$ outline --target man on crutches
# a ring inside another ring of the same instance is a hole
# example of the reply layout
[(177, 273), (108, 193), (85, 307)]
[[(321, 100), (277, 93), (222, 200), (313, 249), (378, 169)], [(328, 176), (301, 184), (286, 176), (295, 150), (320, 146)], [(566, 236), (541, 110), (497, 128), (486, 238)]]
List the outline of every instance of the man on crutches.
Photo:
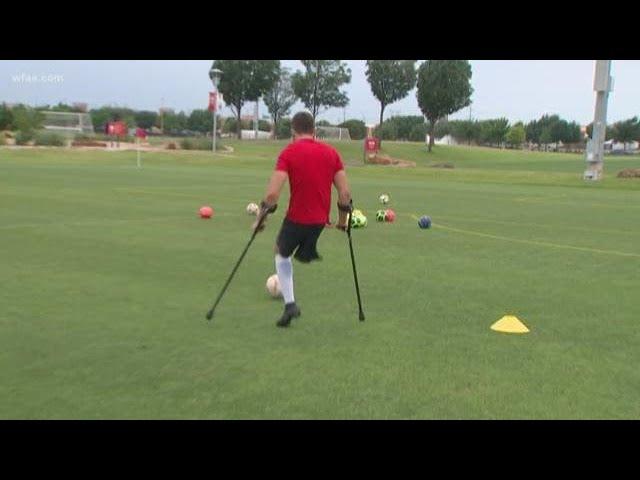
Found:
[(292, 256), (301, 262), (308, 263), (321, 258), (317, 250), (317, 241), (329, 219), (331, 204), (331, 186), (334, 185), (338, 193), (339, 218), (336, 227), (346, 232), (352, 207), (351, 196), (343, 163), (337, 151), (330, 145), (315, 140), (314, 118), (307, 112), (299, 112), (292, 118), (293, 141), (279, 155), (275, 169), (270, 179), (258, 218), (253, 226), (254, 230), (263, 231), (267, 214), (274, 211), (284, 184), (288, 180), (290, 188), (290, 200), (288, 210), (276, 240), (275, 251), (275, 265), (284, 301), (284, 312), (277, 323), (277, 327), (288, 327), (293, 318), (300, 316), (301, 312), (294, 298)]

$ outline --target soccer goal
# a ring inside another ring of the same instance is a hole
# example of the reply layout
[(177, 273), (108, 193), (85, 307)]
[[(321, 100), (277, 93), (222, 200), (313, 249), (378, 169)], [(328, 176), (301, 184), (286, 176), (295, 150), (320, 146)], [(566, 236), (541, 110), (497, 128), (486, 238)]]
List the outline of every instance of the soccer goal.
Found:
[(76, 133), (94, 133), (94, 130), (90, 115), (86, 113), (64, 112), (46, 111), (39, 111), (43, 116), (43, 121), (42, 125), (44, 129), (54, 131)]
[(348, 129), (340, 127), (320, 126), (316, 126), (316, 137), (323, 140), (351, 140), (350, 134)]

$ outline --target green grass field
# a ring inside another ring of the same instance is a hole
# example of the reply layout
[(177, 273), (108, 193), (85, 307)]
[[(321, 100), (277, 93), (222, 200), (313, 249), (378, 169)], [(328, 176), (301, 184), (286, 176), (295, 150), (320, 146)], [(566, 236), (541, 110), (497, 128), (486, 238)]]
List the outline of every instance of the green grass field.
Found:
[[(137, 170), (135, 152), (82, 152), (65, 149), (0, 149), (0, 216), (2, 303), (0, 327), (0, 418), (143, 419), (357, 419), (640, 418), (640, 301), (640, 180), (617, 180), (614, 173), (625, 167), (640, 167), (640, 158), (606, 158), (604, 182), (586, 185), (580, 178), (585, 165), (581, 156), (439, 146), (431, 156), (419, 144), (384, 144), (389, 155), (418, 162), (417, 169), (361, 166), (361, 142), (338, 145), (347, 164), (356, 207), (368, 214), (369, 227), (353, 234), (366, 320), (359, 323), (346, 235), (332, 228), (323, 234), (318, 247), (325, 260), (313, 266), (294, 264), (295, 294), (304, 314), (287, 331), (274, 327), (282, 304), (268, 297), (263, 284), (274, 271), (272, 246), (289, 198), (286, 193), (265, 232), (257, 238), (210, 325), (203, 318), (249, 238), (251, 220), (243, 210), (250, 201), (259, 202), (281, 143), (243, 142), (229, 155), (179, 151), (143, 155), (143, 169)], [(532, 330), (528, 335), (495, 333), (488, 327), (506, 313), (516, 315)], [(393, 225), (374, 222), (380, 193), (389, 193), (398, 220)], [(210, 222), (197, 218), (198, 207), (209, 203), (217, 213)], [(432, 230), (418, 230), (415, 218), (425, 213), (434, 219)], [(429, 168), (439, 162), (453, 162), (455, 169)]]

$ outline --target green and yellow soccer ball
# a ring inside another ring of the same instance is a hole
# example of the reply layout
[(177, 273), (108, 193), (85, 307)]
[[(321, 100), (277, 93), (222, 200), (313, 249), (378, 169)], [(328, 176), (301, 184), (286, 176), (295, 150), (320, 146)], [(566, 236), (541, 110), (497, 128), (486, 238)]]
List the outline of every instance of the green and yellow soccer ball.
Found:
[(386, 210), (378, 210), (376, 213), (376, 220), (379, 222), (384, 222), (386, 217)]
[(352, 211), (351, 222), (351, 228), (363, 228), (367, 226), (368, 222), (366, 216), (359, 211), (358, 210), (359, 214), (355, 215), (356, 211), (354, 211), (353, 213)]

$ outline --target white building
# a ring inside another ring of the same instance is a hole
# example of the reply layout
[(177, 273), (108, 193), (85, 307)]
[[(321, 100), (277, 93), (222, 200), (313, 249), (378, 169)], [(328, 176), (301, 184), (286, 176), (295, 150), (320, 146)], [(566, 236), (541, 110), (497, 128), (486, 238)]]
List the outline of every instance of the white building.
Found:
[(623, 143), (621, 142), (614, 142), (613, 140), (609, 140), (605, 142), (604, 147), (605, 151), (614, 153), (629, 152), (637, 152), (640, 146), (639, 142), (636, 141)]

